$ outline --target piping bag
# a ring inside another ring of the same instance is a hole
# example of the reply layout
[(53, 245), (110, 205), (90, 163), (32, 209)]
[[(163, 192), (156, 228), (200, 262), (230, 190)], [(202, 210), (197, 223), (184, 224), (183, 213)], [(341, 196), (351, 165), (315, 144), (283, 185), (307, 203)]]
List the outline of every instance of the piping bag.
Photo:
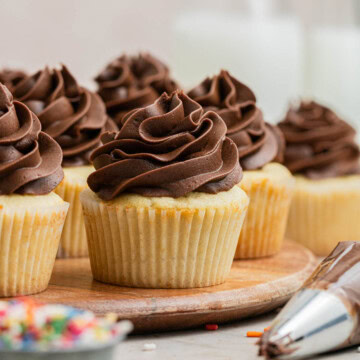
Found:
[(325, 352), (343, 348), (360, 343), (360, 242), (347, 241), (339, 243), (333, 251), (316, 269), (300, 290), (295, 294), (274, 320), (269, 330), (264, 333), (258, 343), (259, 347), (259, 355), (264, 355), (268, 359), (301, 359)]

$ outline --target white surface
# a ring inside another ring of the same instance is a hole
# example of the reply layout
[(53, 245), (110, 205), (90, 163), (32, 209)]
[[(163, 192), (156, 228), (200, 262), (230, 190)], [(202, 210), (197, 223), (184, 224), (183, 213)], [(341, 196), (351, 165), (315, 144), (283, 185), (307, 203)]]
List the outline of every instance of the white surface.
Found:
[[(269, 325), (275, 314), (271, 314), (229, 325), (220, 325), (218, 331), (208, 331), (204, 329), (143, 336), (133, 336), (119, 346), (117, 350), (115, 360), (200, 360), (204, 359), (209, 360), (260, 360), (264, 359), (257, 356), (256, 338), (246, 338), (246, 331), (261, 331)], [(353, 360), (360, 359), (360, 355), (357, 351), (357, 346), (347, 350), (314, 358), (320, 360)], [(143, 343), (152, 343), (156, 344), (157, 349), (150, 352), (143, 352)]]

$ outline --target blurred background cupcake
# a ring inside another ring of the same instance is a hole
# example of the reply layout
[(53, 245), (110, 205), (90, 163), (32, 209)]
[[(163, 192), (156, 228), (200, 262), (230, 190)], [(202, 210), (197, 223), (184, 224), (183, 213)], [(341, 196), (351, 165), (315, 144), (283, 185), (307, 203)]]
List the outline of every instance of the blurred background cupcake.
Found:
[(0, 297), (25, 295), (40, 292), (46, 289), (50, 278), (59, 244), (61, 234), (69, 205), (53, 192), (64, 176), (61, 166), (62, 154), (60, 146), (49, 136), (41, 131), (41, 125), (39, 119), (29, 109), (25, 104), (13, 100), (11, 93), (4, 85), (0, 84)]
[(325, 256), (336, 246), (339, 241), (360, 241), (360, 152), (359, 147), (355, 142), (356, 131), (330, 109), (315, 102), (304, 102), (290, 108), (285, 118), (279, 125), (285, 136), (287, 144), (285, 154), (285, 164), (296, 176), (296, 184), (294, 197), (292, 202), (287, 231), (289, 237), (307, 246), (318, 255)]
[(275, 126), (265, 123), (261, 110), (257, 107), (254, 93), (246, 86), (230, 75), (226, 70), (211, 78), (207, 78), (187, 94), (203, 106), (205, 110), (215, 111), (220, 115), (227, 125), (227, 135), (237, 145), (241, 167), (245, 170), (243, 179), (239, 186), (249, 195), (250, 203), (235, 255), (235, 259), (253, 258), (271, 255), (277, 253), (282, 246), (293, 187), (293, 178), (287, 169), (278, 163), (283, 161), (284, 141), (281, 131)]
[(80, 192), (87, 187), (86, 180), (93, 168), (90, 164), (90, 154), (100, 143), (101, 134), (108, 130), (112, 131), (118, 128), (107, 115), (104, 103), (98, 95), (79, 85), (66, 67), (62, 65), (61, 69), (51, 69), (47, 67), (24, 79), (14, 87), (13, 94), (16, 99), (23, 102), (37, 115), (41, 122), (43, 131), (56, 140), (63, 152), (63, 160), (62, 164), (65, 175), (64, 179), (55, 191), (66, 201), (70, 203), (70, 207), (64, 228), (58, 255), (62, 257), (82, 257), (88, 254), (85, 230), (79, 197)]
[(129, 111), (152, 104), (163, 92), (171, 93), (179, 87), (175, 81), (170, 78), (168, 67), (159, 60), (148, 53), (141, 53), (134, 56), (129, 56), (125, 54), (119, 57), (106, 66), (106, 67), (95, 79), (98, 85), (98, 93), (104, 100), (108, 114), (112, 118), (120, 125), (122, 117)]
[(96, 170), (88, 178), (89, 189), (81, 193), (89, 246), (90, 261), (94, 278), (103, 282), (135, 287), (166, 288), (188, 288), (209, 286), (224, 282), (230, 270), (240, 231), (248, 205), (248, 197), (237, 185), (241, 180), (242, 172), (238, 159), (238, 151), (233, 141), (226, 137), (226, 124), (214, 111), (205, 113), (201, 106), (181, 92), (176, 92), (171, 95), (163, 94), (153, 105), (130, 112), (123, 119), (119, 133), (105, 134), (102, 138), (104, 145), (93, 152), (92, 157)]

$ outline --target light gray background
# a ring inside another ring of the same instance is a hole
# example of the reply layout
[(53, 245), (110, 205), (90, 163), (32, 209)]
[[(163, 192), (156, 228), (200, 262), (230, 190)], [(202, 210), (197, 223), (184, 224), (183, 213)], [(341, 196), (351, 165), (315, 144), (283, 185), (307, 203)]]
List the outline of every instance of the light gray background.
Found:
[[(191, 49), (180, 48), (180, 55), (175, 33), (177, 20), (183, 13), (209, 11), (238, 16), (240, 21), (241, 16), (249, 17), (249, 4), (252, 0), (188, 0), (177, 1), (159, 0), (27, 0), (0, 0), (0, 8), (1, 14), (0, 29), (2, 35), (0, 65), (27, 69), (32, 73), (47, 64), (53, 66), (61, 62), (66, 63), (82, 85), (95, 87), (92, 80), (109, 61), (124, 52), (133, 53), (146, 49), (170, 64), (175, 74), (184, 76), (190, 71), (188, 64), (198, 63), (197, 55), (192, 54)], [(339, 68), (334, 75), (333, 67), (320, 64), (320, 70), (331, 72), (325, 77), (316, 69), (315, 74), (305, 69), (303, 76), (302, 87), (298, 95), (316, 96), (339, 112), (355, 124), (360, 124), (360, 109), (356, 96), (360, 91), (360, 84), (357, 80), (360, 70), (356, 63), (356, 59), (360, 59), (360, 34), (359, 42), (351, 41), (346, 49), (349, 53), (339, 57)], [(360, 0), (275, 0), (264, 0), (274, 4), (274, 12), (277, 16), (292, 14), (299, 20), (306, 31), (318, 26), (331, 25), (351, 26), (356, 25), (360, 28)], [(273, 91), (261, 92), (266, 86), (261, 87), (261, 79), (257, 78), (248, 84), (259, 94), (259, 105), (266, 108), (265, 117), (269, 120), (278, 121), (272, 115), (271, 103), (276, 108)], [(223, 65), (221, 59), (236, 55), (228, 53), (221, 55), (210, 71), (217, 72)], [(250, 81), (246, 70), (228, 68), (244, 81)], [(187, 87), (197, 84), (205, 75), (200, 73), (191, 81), (187, 81), (183, 84)], [(277, 98), (284, 105), (284, 100), (282, 95)], [(296, 94), (289, 94), (289, 100), (293, 99)], [(263, 57), (266, 63), (266, 54), (258, 54)], [(182, 61), (181, 56), (192, 60)], [(285, 79), (295, 84), (295, 79)], [(329, 57), (334, 57), (334, 53), (330, 53)], [(212, 46), (216, 48), (216, 40)], [(328, 86), (322, 86), (325, 81)], [(275, 78), (273, 82), (280, 81)]]

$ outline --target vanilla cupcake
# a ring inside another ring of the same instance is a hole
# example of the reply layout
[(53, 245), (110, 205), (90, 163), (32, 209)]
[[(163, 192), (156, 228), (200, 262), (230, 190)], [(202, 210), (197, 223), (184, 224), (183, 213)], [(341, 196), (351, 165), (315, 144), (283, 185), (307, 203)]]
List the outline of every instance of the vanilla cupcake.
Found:
[(234, 259), (256, 258), (272, 255), (280, 251), (283, 242), (287, 218), (289, 210), (293, 186), (293, 180), (289, 171), (283, 166), (278, 163), (282, 161), (284, 146), (284, 140), (280, 130), (276, 127), (264, 122), (261, 110), (257, 107), (254, 93), (246, 86), (233, 77), (227, 72), (223, 70), (220, 74), (211, 78), (207, 78), (187, 94), (207, 110), (215, 111), (222, 117), (227, 126), (227, 136), (234, 141), (238, 148), (240, 163), (244, 171), (244, 177), (239, 186), (249, 195), (250, 203), (248, 211), (239, 240)]
[(164, 92), (171, 93), (178, 88), (176, 82), (170, 78), (168, 67), (159, 60), (147, 53), (141, 53), (136, 56), (129, 56), (125, 54), (119, 57), (106, 66), (106, 67), (95, 79), (98, 85), (98, 93), (104, 101), (109, 115), (112, 118), (119, 124), (126, 113), (132, 110), (150, 105)]
[(287, 233), (289, 237), (303, 244), (312, 250), (316, 255), (327, 256), (340, 241), (360, 241), (360, 152), (359, 147), (355, 142), (355, 131), (351, 126), (341, 119), (331, 110), (315, 102), (302, 102), (299, 106), (290, 108), (285, 118), (279, 125), (285, 136), (287, 143), (285, 154), (285, 164), (291, 172), (295, 173), (296, 185), (288, 222)]
[(65, 175), (64, 180), (55, 190), (64, 200), (70, 203), (70, 207), (63, 231), (58, 257), (83, 257), (88, 255), (86, 235), (79, 196), (80, 192), (87, 187), (86, 178), (94, 170), (90, 163), (90, 154), (100, 143), (100, 137), (107, 130), (117, 130), (116, 125), (107, 116), (104, 103), (98, 95), (78, 85), (76, 81), (64, 65), (60, 70), (46, 68), (22, 80), (13, 90), (14, 97), (23, 102), (38, 116), (41, 122), (43, 131), (55, 139), (61, 147), (63, 152), (63, 167)]
[(164, 93), (154, 104), (128, 113), (123, 119), (119, 133), (104, 134), (102, 140), (104, 145), (93, 152), (92, 159), (96, 170), (88, 178), (89, 189), (82, 192), (81, 196), (88, 238), (90, 261), (94, 278), (103, 282), (132, 287), (165, 288), (184, 288), (203, 287), (223, 283), (229, 273), (241, 228), (248, 205), (248, 198), (243, 190), (236, 186), (241, 179), (242, 174), (236, 146), (233, 141), (225, 137), (227, 127), (219, 115), (213, 112), (204, 113), (203, 108), (180, 91), (169, 95)]
[(13, 100), (12, 96), (6, 87), (0, 83), (0, 297), (25, 295), (40, 292), (46, 289), (50, 278), (59, 244), (61, 234), (69, 205), (56, 195), (53, 191), (63, 178), (63, 172), (61, 167), (62, 155), (61, 148), (51, 137), (41, 131), (41, 125), (38, 118), (23, 103)]

